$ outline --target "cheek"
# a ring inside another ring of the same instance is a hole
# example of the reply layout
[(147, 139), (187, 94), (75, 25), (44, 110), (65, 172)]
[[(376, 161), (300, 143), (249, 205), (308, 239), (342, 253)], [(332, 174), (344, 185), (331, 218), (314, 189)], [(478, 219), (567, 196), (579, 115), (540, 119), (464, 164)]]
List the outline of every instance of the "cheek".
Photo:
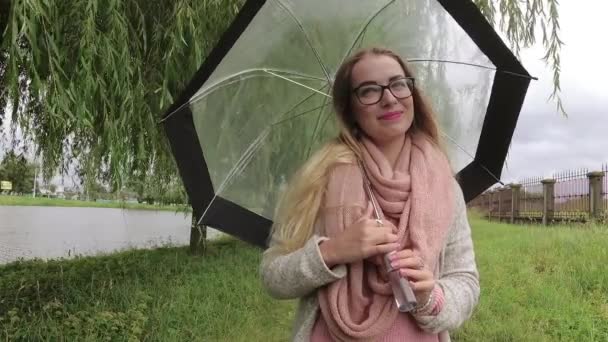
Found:
[(412, 98), (409, 98), (402, 102), (402, 105), (405, 107), (408, 118), (408, 119), (413, 120), (413, 118), (415, 111), (413, 100), (410, 99)]
[(414, 107), (413, 98), (411, 97), (408, 98), (401, 101), (401, 104), (405, 107), (412, 110), (413, 112)]
[(373, 120), (372, 119), (376, 116), (372, 109), (373, 106), (363, 106), (359, 104), (353, 104), (352, 109), (353, 107), (353, 112), (355, 120), (359, 127), (364, 130), (368, 129), (371, 124)]

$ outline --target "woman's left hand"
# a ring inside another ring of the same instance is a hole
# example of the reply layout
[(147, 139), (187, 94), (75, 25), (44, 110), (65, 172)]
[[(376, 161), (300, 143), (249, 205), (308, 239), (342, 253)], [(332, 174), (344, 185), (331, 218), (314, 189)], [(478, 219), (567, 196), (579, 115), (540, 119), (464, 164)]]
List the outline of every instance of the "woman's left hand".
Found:
[(427, 302), (435, 286), (435, 281), (433, 273), (429, 270), (427, 268), (422, 258), (415, 252), (409, 249), (405, 249), (400, 251), (394, 252), (389, 255), (392, 267), (398, 271), (402, 277), (407, 278), (419, 304), (422, 305)]

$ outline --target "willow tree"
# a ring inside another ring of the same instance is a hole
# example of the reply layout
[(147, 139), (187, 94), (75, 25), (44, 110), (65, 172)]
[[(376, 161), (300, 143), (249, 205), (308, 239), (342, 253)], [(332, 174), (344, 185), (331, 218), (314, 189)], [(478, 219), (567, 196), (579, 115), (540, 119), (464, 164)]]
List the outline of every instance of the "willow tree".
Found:
[[(19, 127), (25, 139), (34, 146), (47, 176), (74, 162), (85, 180), (94, 181), (100, 179), (110, 183), (116, 188), (133, 179), (153, 179), (156, 184), (169, 184), (177, 178), (177, 171), (162, 129), (158, 122), (160, 116), (184, 87), (238, 11), (244, 0), (162, 0), (156, 1), (138, 0), (99, 2), (94, 0), (55, 1), (40, 0), (0, 0), (0, 121), (10, 115), (13, 127)], [(560, 51), (558, 0), (473, 0), (489, 22), (503, 31), (516, 52), (542, 38), (546, 53), (545, 60), (554, 70), (554, 95), (560, 109), (559, 93)]]
[(160, 184), (177, 175), (164, 133), (158, 123), (159, 116), (186, 84), (237, 12), (242, 0), (180, 1), (149, 1), (143, 0), (99, 2), (95, 0), (60, 1), (43, 1), (0, 0), (2, 39), (0, 49), (0, 121), (10, 114), (12, 125), (20, 128), (25, 139), (35, 147), (47, 176), (55, 172), (58, 168), (74, 162), (86, 180), (101, 179), (117, 187), (134, 177), (143, 178), (153, 176)]
[[(136, 0), (101, 3), (95, 0), (57, 1), (0, 0), (0, 28), (2, 35), (0, 46), (0, 121), (10, 114), (13, 125), (20, 127), (25, 138), (33, 143), (48, 175), (67, 163), (76, 161), (85, 178), (103, 179), (117, 185), (132, 177), (155, 175), (160, 182), (168, 177), (176, 177), (177, 172), (158, 121), (159, 116), (185, 85), (235, 15), (244, 0), (216, 0), (196, 1), (176, 0), (154, 1)], [(554, 71), (554, 95), (560, 109), (559, 93), (560, 51), (558, 0), (473, 0), (490, 22), (504, 32), (516, 53), (541, 38), (546, 50), (545, 60)]]
[(550, 98), (555, 100), (558, 111), (566, 115), (560, 96), (560, 73), (561, 69), (560, 54), (563, 43), (560, 38), (559, 9), (559, 0), (472, 0), (491, 24), (505, 34), (515, 54), (519, 56), (520, 49), (531, 47), (540, 38), (545, 51), (542, 60), (553, 70), (553, 91)]

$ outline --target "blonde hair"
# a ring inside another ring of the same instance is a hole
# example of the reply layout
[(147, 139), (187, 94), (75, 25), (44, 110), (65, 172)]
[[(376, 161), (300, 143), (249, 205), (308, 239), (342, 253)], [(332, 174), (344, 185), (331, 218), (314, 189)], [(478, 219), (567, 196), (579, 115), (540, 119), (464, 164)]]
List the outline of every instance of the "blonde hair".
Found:
[[(301, 248), (314, 233), (314, 228), (324, 195), (330, 170), (338, 164), (349, 164), (356, 163), (361, 151), (359, 140), (360, 130), (357, 125), (351, 107), (352, 96), (351, 85), (351, 73), (355, 64), (368, 55), (385, 55), (394, 58), (401, 66), (407, 76), (413, 76), (404, 61), (395, 53), (387, 49), (375, 47), (359, 51), (345, 61), (338, 69), (332, 91), (334, 109), (336, 114), (340, 132), (338, 136), (332, 140), (311, 156), (305, 164), (294, 174), (287, 188), (279, 199), (271, 234), (269, 253), (286, 254)], [(414, 121), (410, 130), (417, 131), (428, 137), (431, 142), (438, 146), (440, 144), (435, 116), (426, 100), (415, 86), (412, 92), (415, 108)]]
[(313, 234), (315, 222), (323, 199), (329, 173), (333, 166), (342, 163), (352, 163), (357, 161), (352, 149), (339, 139), (333, 139), (330, 143), (326, 144), (309, 159), (294, 175), (288, 187), (279, 199), (272, 231), (272, 240), (270, 250), (279, 254), (283, 254), (300, 249)]

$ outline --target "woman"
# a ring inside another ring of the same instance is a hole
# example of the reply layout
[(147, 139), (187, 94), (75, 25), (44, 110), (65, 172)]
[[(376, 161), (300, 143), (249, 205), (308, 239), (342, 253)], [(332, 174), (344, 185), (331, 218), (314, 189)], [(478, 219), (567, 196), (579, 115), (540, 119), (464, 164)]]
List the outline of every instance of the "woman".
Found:
[[(334, 107), (341, 125), (340, 136), (316, 153), (295, 176), (279, 204), (269, 248), (264, 254), (260, 269), (263, 283), (273, 297), (281, 299), (300, 298), (292, 337), (294, 341), (449, 341), (448, 331), (455, 329), (471, 316), (479, 295), (479, 281), (464, 199), (439, 143), (438, 131), (433, 113), (417, 88), (410, 72), (400, 57), (387, 49), (371, 48), (359, 52), (343, 63), (337, 73), (333, 90)], [(401, 312), (397, 309), (387, 274), (388, 271), (397, 272), (409, 282), (418, 303), (412, 312)], [(371, 184), (372, 192), (384, 216), (376, 220), (363, 183), (367, 178)], [(392, 270), (386, 269), (382, 258), (388, 252)]]

